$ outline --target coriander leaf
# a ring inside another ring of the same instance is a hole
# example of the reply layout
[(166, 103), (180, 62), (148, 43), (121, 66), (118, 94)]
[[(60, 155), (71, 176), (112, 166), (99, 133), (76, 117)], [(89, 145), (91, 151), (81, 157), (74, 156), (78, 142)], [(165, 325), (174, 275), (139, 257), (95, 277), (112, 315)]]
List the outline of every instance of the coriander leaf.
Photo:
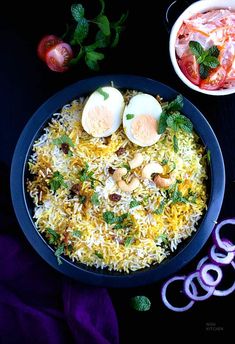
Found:
[(64, 186), (66, 188), (68, 187), (66, 183), (65, 184), (63, 175), (59, 174), (61, 173), (57, 171), (55, 172), (54, 172), (52, 177), (49, 182), (50, 187), (53, 192), (55, 192), (62, 186)]
[(73, 65), (77, 64), (80, 59), (84, 56), (84, 51), (83, 47), (80, 47), (79, 53), (78, 53), (76, 57), (75, 57), (69, 61), (69, 65)]
[(140, 205), (140, 202), (135, 199), (132, 199), (130, 203), (130, 208), (132, 208), (136, 207)]
[(208, 67), (213, 69), (218, 67), (220, 64), (219, 60), (216, 57), (212, 56), (207, 56), (203, 62), (204, 65)]
[(207, 158), (209, 165), (211, 161), (211, 154), (210, 150), (207, 150)]
[(85, 17), (84, 16), (84, 7), (80, 4), (72, 4), (71, 7), (71, 12), (74, 19), (78, 22), (80, 22), (81, 18)]
[(70, 40), (71, 45), (82, 44), (82, 43), (87, 36), (88, 34), (89, 29), (89, 25), (88, 21), (84, 18), (81, 18), (78, 23), (76, 28), (73, 34), (73, 37), (71, 41)]
[(134, 118), (136, 116), (133, 114), (126, 114), (126, 120), (130, 120)]
[(103, 259), (103, 256), (100, 252), (96, 251), (95, 250), (95, 254), (98, 258)]
[(128, 172), (131, 170), (130, 165), (128, 163), (124, 163), (120, 166), (126, 168)]
[(49, 228), (46, 228), (46, 232), (49, 236), (49, 244), (55, 244), (57, 242), (60, 237), (60, 236), (56, 231), (51, 228), (47, 227)]
[(178, 142), (178, 140), (175, 134), (173, 137), (173, 144), (174, 152), (177, 153), (179, 149)]
[(160, 203), (159, 208), (158, 206), (158, 210), (157, 208), (154, 213), (158, 215), (162, 214), (164, 210), (165, 204), (165, 200), (162, 200)]
[(126, 247), (130, 246), (134, 241), (136, 239), (132, 236), (128, 236), (130, 237), (127, 237), (124, 243), (124, 246)]
[(101, 87), (97, 89), (97, 92), (101, 95), (103, 96), (104, 100), (105, 100), (109, 98), (109, 94), (106, 92), (101, 88)]
[(167, 104), (166, 108), (163, 108), (168, 112), (172, 112), (181, 111), (183, 108), (184, 103), (183, 100), (183, 96), (181, 95), (177, 95), (176, 99), (175, 99)]
[(168, 117), (165, 111), (163, 111), (160, 116), (160, 118), (158, 124), (158, 134), (163, 134), (165, 131), (167, 127), (167, 117)]
[(100, 202), (98, 197), (98, 193), (96, 192), (92, 195), (91, 199), (91, 203), (94, 205), (99, 205)]
[(191, 51), (197, 58), (201, 56), (204, 50), (203, 49), (203, 48), (199, 42), (195, 41), (190, 41), (189, 43), (189, 47)]
[(78, 230), (74, 230), (76, 231), (73, 231), (73, 236), (78, 237), (80, 238), (82, 235), (82, 231)]
[(163, 159), (161, 163), (162, 166), (168, 165), (167, 164), (169, 160), (167, 159)]
[(70, 137), (66, 135), (62, 135), (62, 136), (58, 138), (53, 140), (53, 144), (59, 145), (65, 143), (67, 143), (69, 146), (74, 147), (74, 144)]
[(103, 214), (103, 218), (106, 223), (109, 224), (114, 224), (116, 222), (116, 218), (115, 217), (114, 212), (109, 211), (105, 211)]
[(64, 244), (60, 244), (62, 245), (59, 245), (54, 253), (54, 254), (57, 258), (58, 265), (61, 265), (62, 263), (61, 257), (60, 257), (64, 252)]
[(86, 202), (86, 196), (84, 195), (79, 195), (78, 198), (80, 203), (83, 204)]
[(208, 55), (208, 52), (207, 51), (203, 51), (202, 55), (201, 56), (197, 58), (197, 63), (199, 64), (204, 63), (204, 62)]
[(207, 78), (208, 77), (210, 68), (204, 65), (205, 64), (200, 64), (199, 69), (199, 71), (201, 79), (203, 79), (203, 80)]
[(159, 235), (159, 237), (165, 245), (168, 245), (169, 242), (168, 237), (166, 234), (163, 234)]
[(110, 24), (108, 19), (107, 16), (103, 15), (99, 15), (96, 19), (96, 22), (99, 28), (105, 36), (109, 36), (110, 34)]
[(148, 311), (151, 307), (151, 303), (149, 299), (145, 296), (136, 296), (131, 298), (130, 303), (132, 308), (137, 311)]
[(96, 51), (87, 51), (85, 57), (85, 61), (89, 68), (93, 69), (94, 70), (98, 70), (99, 68), (98, 61), (104, 59), (104, 54)]
[(220, 53), (219, 48), (218, 50), (217, 46), (213, 45), (212, 47), (208, 49), (208, 53), (210, 56), (214, 56), (214, 57), (218, 58), (218, 57)]
[(119, 42), (120, 36), (120, 34), (123, 30), (124, 29), (123, 25), (126, 20), (128, 16), (128, 12), (122, 14), (120, 18), (117, 22), (114, 22), (110, 23), (111, 28), (114, 30), (114, 37), (113, 41), (111, 45), (112, 48), (116, 47)]
[(110, 43), (110, 36), (108, 36), (104, 35), (102, 31), (99, 30), (96, 35), (96, 47), (94, 48), (106, 48)]

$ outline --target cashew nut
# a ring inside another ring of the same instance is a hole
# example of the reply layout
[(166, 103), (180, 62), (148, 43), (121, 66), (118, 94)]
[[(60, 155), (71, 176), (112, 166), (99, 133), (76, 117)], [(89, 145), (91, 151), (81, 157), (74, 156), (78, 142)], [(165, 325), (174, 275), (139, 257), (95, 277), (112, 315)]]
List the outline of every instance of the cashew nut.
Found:
[(151, 179), (152, 174), (155, 173), (159, 174), (163, 173), (163, 169), (161, 165), (159, 163), (153, 162), (151, 162), (145, 166), (142, 170), (142, 178), (149, 179)]
[(125, 192), (130, 192), (134, 191), (138, 187), (140, 183), (138, 178), (134, 177), (133, 177), (129, 184), (128, 184), (123, 180), (118, 181), (118, 185), (121, 190)]
[(129, 160), (129, 165), (131, 169), (137, 168), (137, 167), (141, 166), (141, 165), (143, 162), (143, 157), (141, 153), (137, 153), (133, 156), (135, 157), (130, 161)]
[(154, 178), (154, 183), (160, 188), (167, 188), (173, 184), (174, 183), (174, 179), (172, 177), (168, 178), (161, 177), (160, 175), (156, 175)]
[(115, 181), (117, 182), (122, 180), (122, 177), (126, 175), (127, 173), (127, 169), (125, 168), (117, 168), (114, 172), (112, 176)]

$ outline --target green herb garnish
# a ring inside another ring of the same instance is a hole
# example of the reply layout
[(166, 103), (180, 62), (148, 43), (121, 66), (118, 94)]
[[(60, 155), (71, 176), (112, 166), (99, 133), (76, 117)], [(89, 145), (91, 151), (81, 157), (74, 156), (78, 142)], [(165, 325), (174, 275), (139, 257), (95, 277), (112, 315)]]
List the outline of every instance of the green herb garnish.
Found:
[(74, 144), (70, 137), (66, 135), (62, 135), (62, 136), (58, 138), (53, 140), (53, 144), (57, 145), (61, 145), (61, 144), (65, 143), (72, 147), (74, 147)]
[(161, 163), (162, 167), (163, 166), (167, 165), (169, 160), (167, 159), (163, 159)]
[(104, 221), (108, 224), (114, 224), (116, 225), (112, 228), (115, 229), (119, 229), (126, 228), (130, 227), (133, 223), (129, 220), (128, 219), (130, 214), (129, 213), (125, 213), (119, 216), (115, 216), (114, 212), (108, 211), (107, 211), (103, 213), (103, 217)]
[(84, 204), (86, 201), (86, 196), (84, 195), (78, 195), (79, 202), (82, 204)]
[(78, 230), (74, 230), (73, 232), (73, 236), (78, 237), (80, 238), (82, 235), (82, 231)]
[(100, 202), (98, 197), (98, 193), (96, 192), (92, 195), (91, 199), (91, 203), (94, 205), (99, 205)]
[(130, 303), (132, 308), (137, 311), (146, 311), (150, 310), (151, 306), (151, 301), (145, 296), (136, 296), (131, 298)]
[(100, 252), (96, 251), (95, 250), (95, 254), (98, 258), (103, 259), (103, 256)]
[(211, 154), (210, 150), (207, 150), (207, 158), (209, 165), (211, 161)]
[(59, 245), (54, 253), (54, 255), (55, 255), (57, 259), (58, 265), (61, 265), (62, 263), (61, 257), (60, 257), (64, 252), (64, 244), (60, 244), (62, 245)]
[(162, 241), (164, 245), (168, 245), (169, 243), (168, 236), (166, 234), (162, 234), (160, 235), (159, 236), (159, 237)]
[(89, 171), (89, 166), (86, 162), (85, 164), (85, 167), (80, 171), (79, 172), (79, 177), (81, 182), (83, 182), (87, 181), (91, 183), (91, 188), (94, 189), (95, 187), (94, 182), (95, 184), (95, 181), (100, 183), (100, 184), (104, 186), (104, 184), (100, 181), (97, 179), (96, 179), (93, 177), (94, 173), (95, 172)]
[(126, 117), (127, 120), (130, 120), (134, 118), (136, 116), (133, 114), (127, 114)]
[(104, 100), (108, 99), (109, 98), (109, 94), (102, 89), (103, 88), (98, 88), (97, 91), (99, 94), (103, 96)]
[(162, 200), (160, 203), (159, 207), (153, 212), (158, 215), (159, 215), (163, 213), (165, 206), (165, 202), (166, 204), (165, 200)]
[(141, 203), (135, 199), (132, 199), (130, 203), (130, 208), (133, 208), (139, 206)]
[[(104, 53), (99, 51), (99, 49), (103, 49), (109, 47), (113, 48), (119, 43), (120, 34), (124, 28), (124, 24), (129, 13), (122, 14), (118, 21), (111, 21), (105, 13), (105, 0), (99, 0), (101, 7), (100, 11), (97, 16), (91, 19), (87, 19), (85, 15), (85, 10), (82, 4), (73, 4), (71, 7), (71, 12), (76, 25), (65, 33), (64, 37), (68, 36), (71, 45), (77, 46), (80, 48), (78, 54), (70, 62), (71, 65), (75, 65), (84, 57), (85, 62), (90, 69), (97, 70), (99, 69), (99, 61), (103, 60), (105, 56)], [(93, 35), (93, 41), (90, 45), (88, 41)]]
[(135, 239), (133, 236), (128, 236), (130, 237), (127, 237), (124, 243), (125, 247), (127, 247), (131, 245), (133, 243)]
[(57, 171), (55, 172), (54, 172), (52, 177), (49, 182), (50, 187), (53, 192), (56, 192), (59, 188), (63, 186), (63, 187), (67, 188), (69, 186), (64, 182), (64, 178), (63, 175), (59, 174), (61, 173)]
[(46, 228), (46, 232), (49, 236), (49, 244), (56, 244), (58, 241), (60, 237), (60, 236), (56, 231), (51, 228), (47, 227), (49, 228)]
[(173, 148), (175, 153), (177, 153), (179, 151), (179, 147), (178, 140), (175, 134), (173, 136)]
[(215, 45), (210, 48), (211, 49), (205, 50), (204, 50), (202, 46), (199, 42), (195, 41), (190, 41), (189, 43), (189, 47), (194, 56), (197, 58), (197, 62), (200, 66), (199, 70), (201, 79), (206, 79), (211, 69), (213, 69), (217, 68), (220, 64), (219, 59), (218, 61), (219, 52), (220, 54), (219, 49)]

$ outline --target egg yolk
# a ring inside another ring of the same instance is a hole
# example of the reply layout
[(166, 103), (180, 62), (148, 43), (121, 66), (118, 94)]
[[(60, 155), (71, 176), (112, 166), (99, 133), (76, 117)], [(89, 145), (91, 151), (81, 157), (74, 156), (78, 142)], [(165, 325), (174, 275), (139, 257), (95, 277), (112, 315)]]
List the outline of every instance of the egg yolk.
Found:
[(97, 106), (93, 108), (87, 113), (86, 120), (86, 125), (89, 132), (92, 136), (99, 136), (103, 134), (113, 126), (114, 122), (114, 118), (113, 114), (107, 107), (103, 106)]
[(157, 141), (158, 137), (157, 128), (157, 122), (155, 118), (154, 118), (150, 115), (139, 115), (141, 116), (136, 116), (133, 120), (131, 124), (131, 132), (133, 136), (140, 144), (149, 145), (153, 144), (154, 141)]

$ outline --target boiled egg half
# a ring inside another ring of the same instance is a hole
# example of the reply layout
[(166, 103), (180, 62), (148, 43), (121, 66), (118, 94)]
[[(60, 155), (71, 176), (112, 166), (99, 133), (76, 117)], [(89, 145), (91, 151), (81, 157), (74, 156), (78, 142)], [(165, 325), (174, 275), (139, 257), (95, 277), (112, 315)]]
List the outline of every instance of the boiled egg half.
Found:
[(98, 89), (90, 95), (84, 107), (82, 114), (82, 126), (86, 132), (94, 137), (106, 137), (111, 135), (118, 129), (121, 124), (125, 104), (124, 99), (120, 91), (113, 87), (106, 86)]
[(131, 98), (128, 105), (125, 107), (123, 117), (123, 127), (126, 134), (130, 141), (142, 147), (151, 146), (159, 140), (161, 135), (158, 134), (158, 124), (162, 110), (162, 108), (158, 101), (152, 96), (148, 94), (143, 93), (139, 93)]

